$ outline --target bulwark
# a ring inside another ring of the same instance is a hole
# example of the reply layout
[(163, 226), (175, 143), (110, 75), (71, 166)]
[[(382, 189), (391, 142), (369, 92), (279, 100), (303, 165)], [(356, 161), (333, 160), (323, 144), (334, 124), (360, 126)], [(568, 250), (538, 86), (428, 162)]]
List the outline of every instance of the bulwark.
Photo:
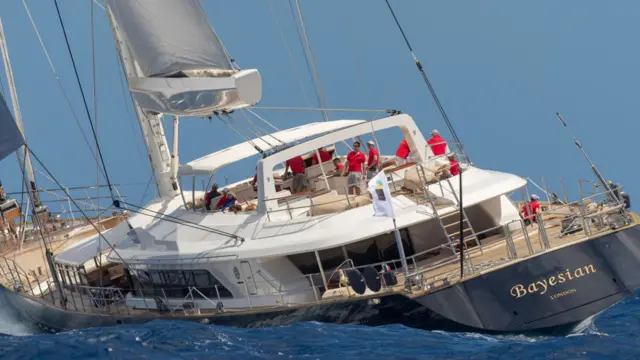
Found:
[(558, 273), (554, 276), (531, 283), (527, 286), (520, 284), (515, 285), (511, 288), (510, 293), (513, 297), (519, 298), (531, 294), (537, 293), (543, 295), (548, 291), (550, 287), (570, 281), (596, 272), (594, 265), (587, 265), (576, 269), (572, 271), (568, 269), (564, 272)]

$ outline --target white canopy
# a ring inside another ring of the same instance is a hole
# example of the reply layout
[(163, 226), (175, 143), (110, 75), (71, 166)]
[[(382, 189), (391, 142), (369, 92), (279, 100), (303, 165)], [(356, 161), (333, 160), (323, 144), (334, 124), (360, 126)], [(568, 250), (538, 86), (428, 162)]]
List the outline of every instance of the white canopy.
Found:
[(214, 171), (231, 163), (259, 154), (258, 150), (251, 143), (263, 150), (268, 150), (278, 146), (283, 142), (287, 144), (302, 139), (356, 125), (365, 121), (363, 120), (336, 120), (338, 121), (319, 122), (308, 124), (267, 135), (221, 150), (190, 162), (179, 167), (179, 176), (209, 175)]

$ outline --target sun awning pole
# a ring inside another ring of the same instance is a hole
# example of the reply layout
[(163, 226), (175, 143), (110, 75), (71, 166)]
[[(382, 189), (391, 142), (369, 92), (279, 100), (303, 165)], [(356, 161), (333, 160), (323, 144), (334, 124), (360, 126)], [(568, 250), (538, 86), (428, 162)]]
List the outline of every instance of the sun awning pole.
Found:
[(324, 272), (324, 270), (322, 266), (320, 257), (318, 251), (314, 251), (314, 252), (318, 265), (321, 276), (325, 290), (326, 292), (328, 289), (328, 288), (326, 276)]
[(330, 187), (328, 181), (323, 165), (322, 158), (321, 160), (320, 154), (318, 148), (317, 150), (316, 148), (315, 153), (318, 159), (318, 163), (320, 167), (321, 171), (325, 184), (327, 191), (330, 191)]

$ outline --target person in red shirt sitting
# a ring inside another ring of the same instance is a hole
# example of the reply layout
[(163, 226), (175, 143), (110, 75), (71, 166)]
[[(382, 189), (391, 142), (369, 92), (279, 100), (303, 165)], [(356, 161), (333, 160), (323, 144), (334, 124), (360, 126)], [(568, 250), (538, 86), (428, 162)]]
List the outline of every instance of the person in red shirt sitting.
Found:
[(403, 165), (407, 163), (407, 159), (411, 151), (408, 144), (406, 139), (403, 139), (398, 148), (395, 155), (396, 155), (396, 165), (398, 166)]
[(318, 152), (320, 155), (320, 159), (322, 163), (326, 162), (331, 160), (332, 156), (330, 152), (326, 151), (323, 147), (317, 149), (317, 152), (314, 151), (312, 159), (312, 165), (315, 165), (319, 163), (318, 160)]
[(368, 141), (367, 144), (369, 151), (367, 162), (367, 180), (372, 179), (376, 175), (378, 171), (379, 159), (379, 152), (375, 149), (375, 145), (373, 141)]
[(452, 154), (448, 156), (448, 158), (450, 162), (450, 166), (449, 171), (452, 177), (460, 174), (459, 164), (457, 161), (455, 154)]
[(430, 147), (434, 155), (437, 156), (442, 155), (446, 153), (447, 144), (445, 140), (441, 137), (440, 136), (439, 131), (434, 129), (431, 133), (432, 137), (427, 141), (427, 143)]
[(236, 204), (236, 199), (234, 195), (229, 191), (230, 190), (226, 188), (222, 190), (222, 195), (217, 204), (216, 205), (216, 210), (220, 209), (223, 213), (226, 208)]
[(340, 158), (334, 158), (333, 161), (334, 167), (334, 171), (341, 174), (345, 167), (341, 162)]
[(293, 174), (293, 180), (291, 188), (291, 191), (293, 194), (304, 191), (308, 188), (307, 180), (305, 172), (305, 162), (301, 156), (296, 156), (286, 161), (286, 165), (285, 174), (289, 172), (289, 168)]
[[(360, 195), (361, 191), (360, 187), (363, 181), (364, 165), (366, 161), (365, 155), (360, 151), (360, 143), (357, 141), (353, 143), (353, 150), (347, 156), (346, 168), (348, 171), (348, 175), (347, 184), (350, 194)], [(344, 176), (345, 169), (342, 174)]]
[[(522, 216), (524, 220), (527, 225), (532, 222), (536, 222), (536, 214), (540, 212), (540, 206), (538, 202), (539, 198), (536, 194), (532, 194), (530, 198), (531, 202), (525, 202), (522, 207), (521, 212)], [(530, 209), (531, 213), (528, 213)]]

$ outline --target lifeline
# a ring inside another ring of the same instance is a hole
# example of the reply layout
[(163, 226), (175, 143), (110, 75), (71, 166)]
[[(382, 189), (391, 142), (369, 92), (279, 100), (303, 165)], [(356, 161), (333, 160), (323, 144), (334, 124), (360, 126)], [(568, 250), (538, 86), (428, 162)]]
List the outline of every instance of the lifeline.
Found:
[(549, 287), (579, 278), (595, 272), (597, 272), (593, 265), (588, 265), (583, 267), (575, 269), (573, 272), (568, 269), (564, 272), (556, 274), (556, 276), (552, 276), (547, 279), (543, 279), (529, 284), (526, 288), (523, 284), (518, 284), (512, 287), (510, 291), (511, 295), (517, 298), (530, 294), (538, 293), (542, 295), (546, 293)]

